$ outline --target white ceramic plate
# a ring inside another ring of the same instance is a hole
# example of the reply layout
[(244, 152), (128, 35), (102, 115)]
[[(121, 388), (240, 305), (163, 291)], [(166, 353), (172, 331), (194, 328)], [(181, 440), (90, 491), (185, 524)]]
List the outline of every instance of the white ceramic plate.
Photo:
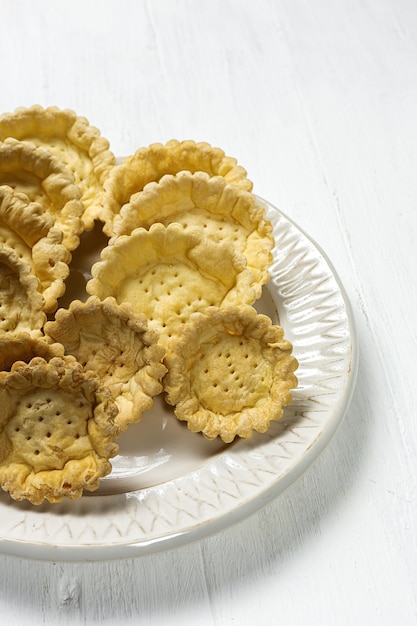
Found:
[[(1, 553), (46, 560), (87, 561), (132, 557), (174, 547), (211, 534), (251, 514), (279, 494), (293, 481), (301, 475), (328, 443), (346, 413), (352, 395), (357, 369), (357, 355), (352, 315), (343, 287), (325, 255), (301, 230), (276, 208), (259, 198), (273, 224), (276, 243), (270, 281), (257, 305), (257, 309), (282, 325), (299, 362), (297, 373), (299, 385), (293, 394), (293, 402), (285, 411), (282, 421), (274, 423), (268, 433), (228, 445), (207, 441), (200, 435), (190, 433), (184, 423), (178, 421), (160, 396), (153, 409), (145, 414), (141, 422), (130, 427), (120, 438), (120, 455), (113, 460), (113, 473), (102, 481), (99, 491), (75, 501), (35, 507), (25, 502), (12, 502), (6, 493), (0, 493), (0, 549)], [(88, 271), (105, 241), (99, 232), (85, 233), (82, 246), (74, 255), (70, 286), (67, 291), (69, 298), (82, 295)]]

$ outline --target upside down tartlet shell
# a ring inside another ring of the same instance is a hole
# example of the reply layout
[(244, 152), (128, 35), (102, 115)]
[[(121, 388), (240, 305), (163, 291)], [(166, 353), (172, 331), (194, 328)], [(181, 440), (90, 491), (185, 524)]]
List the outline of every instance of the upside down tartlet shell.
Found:
[(105, 191), (103, 199), (104, 232), (110, 237), (113, 233), (112, 219), (119, 213), (122, 206), (129, 202), (132, 195), (143, 190), (146, 185), (151, 182), (158, 182), (165, 174), (176, 174), (183, 170), (194, 172), (202, 171), (211, 176), (223, 176), (226, 182), (232, 183), (247, 191), (252, 191), (252, 182), (248, 179), (246, 170), (238, 164), (236, 159), (225, 154), (223, 150), (204, 142), (170, 140), (166, 144), (156, 143), (138, 149), (134, 154), (124, 158), (122, 162), (114, 167), (104, 185)]
[(92, 278), (86, 285), (87, 292), (102, 299), (112, 295), (118, 303), (129, 302), (135, 311), (147, 316), (149, 328), (158, 331), (162, 346), (167, 349), (168, 343), (192, 312), (209, 306), (240, 302), (251, 304), (257, 299), (253, 275), (246, 267), (246, 259), (225, 244), (217, 244), (205, 238), (198, 229), (186, 230), (180, 225), (174, 223), (167, 226), (158, 223), (151, 226), (149, 230), (141, 228), (134, 230), (131, 234), (114, 238), (102, 252), (100, 261), (92, 266)]
[(254, 431), (265, 433), (269, 428), (272, 420), (279, 420), (282, 416), (284, 407), (292, 401), (291, 390), (297, 386), (297, 379), (294, 373), (299, 364), (292, 354), (292, 344), (284, 338), (282, 328), (273, 324), (267, 316), (260, 314), (251, 306), (222, 308), (212, 307), (192, 315), (188, 323), (181, 329), (181, 333), (171, 345), (171, 349), (165, 360), (168, 370), (164, 380), (164, 388), (167, 402), (173, 406), (176, 417), (185, 422), (191, 432), (200, 432), (208, 439), (219, 437), (226, 443), (230, 443), (237, 437), (249, 439)]
[(222, 176), (210, 176), (203, 172), (192, 173), (184, 170), (176, 175), (166, 175), (157, 183), (150, 184), (141, 192), (132, 196), (130, 202), (123, 206), (119, 214), (114, 220), (113, 229), (116, 236), (130, 233), (137, 227), (149, 228), (153, 224), (157, 222), (167, 225), (173, 222), (180, 223), (185, 229), (200, 228), (206, 238), (229, 244), (246, 257), (248, 267), (253, 273), (258, 286), (257, 296), (259, 298), (262, 285), (268, 282), (274, 242), (272, 235), (272, 225), (265, 215), (264, 209), (256, 203), (254, 195), (234, 185), (228, 184)]
[(66, 166), (46, 148), (36, 146), (31, 142), (9, 138), (0, 143), (0, 184), (10, 186), (18, 193), (24, 194), (28, 198), (28, 202), (38, 202), (42, 207), (54, 220), (54, 225), (63, 231), (63, 244), (71, 251), (78, 247), (80, 234), (85, 230), (81, 218), (84, 208), (80, 199), (82, 190), (74, 183), (74, 177), (70, 169)]
[(85, 303), (77, 300), (71, 303), (68, 309), (58, 309), (54, 321), (47, 322), (44, 328), (46, 339), (63, 344), (66, 353), (74, 356), (82, 365), (85, 371), (93, 371), (100, 379), (102, 384), (108, 388), (117, 405), (119, 410), (116, 420), (117, 425), (123, 430), (131, 423), (140, 421), (142, 414), (153, 406), (155, 396), (162, 392), (162, 379), (167, 370), (162, 362), (165, 351), (158, 341), (158, 334), (148, 329), (147, 319), (142, 315), (134, 312), (128, 303), (119, 305), (114, 298), (109, 297), (101, 301), (98, 297), (90, 296)]
[(84, 372), (82, 366), (72, 357), (53, 357), (48, 361), (40, 357), (35, 357), (28, 362), (16, 361), (8, 372), (1, 372), (0, 381), (0, 487), (16, 500), (26, 499), (36, 506), (46, 500), (52, 503), (59, 502), (65, 497), (76, 499), (81, 497), (84, 489), (92, 491), (98, 488), (100, 479), (111, 471), (110, 458), (119, 451), (115, 440), (119, 432), (114, 421), (117, 414), (117, 408), (106, 389), (100, 386), (98, 378)]
[(19, 107), (13, 112), (5, 113), (0, 116), (0, 141), (12, 137), (21, 141), (25, 140), (46, 148), (64, 163), (73, 173), (76, 185), (81, 188), (81, 199), (84, 207), (82, 216), (85, 229), (91, 230), (101, 211), (101, 198), (103, 191), (103, 185), (114, 165), (116, 160), (114, 155), (110, 149), (109, 141), (101, 135), (99, 129), (91, 125), (86, 118), (78, 115), (71, 109), (61, 109), (55, 106), (45, 108), (39, 105), (28, 107)]

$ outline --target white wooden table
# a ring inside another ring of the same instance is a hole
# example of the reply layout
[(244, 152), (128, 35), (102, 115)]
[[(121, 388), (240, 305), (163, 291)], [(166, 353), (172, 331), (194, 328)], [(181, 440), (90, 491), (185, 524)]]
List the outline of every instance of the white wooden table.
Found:
[(206, 539), (180, 548), (135, 559), (98, 563), (37, 562), (10, 556), (0, 556), (0, 624), (17, 626), (45, 624), (143, 624), (260, 625), (291, 624), (409, 626), (417, 623), (417, 517), (416, 494), (417, 454), (416, 384), (417, 236), (417, 6), (414, 0), (315, 0), (206, 0), (38, 1), (3, 0), (1, 4), (1, 69), (0, 112), (36, 103), (72, 108), (98, 126), (117, 155), (131, 154), (136, 148), (171, 138), (205, 140), (224, 149), (246, 168), (257, 193), (277, 205), (317, 241), (331, 259), (347, 291), (355, 313), (361, 356), (356, 391), (344, 422), (322, 455), (286, 492), (251, 517)]

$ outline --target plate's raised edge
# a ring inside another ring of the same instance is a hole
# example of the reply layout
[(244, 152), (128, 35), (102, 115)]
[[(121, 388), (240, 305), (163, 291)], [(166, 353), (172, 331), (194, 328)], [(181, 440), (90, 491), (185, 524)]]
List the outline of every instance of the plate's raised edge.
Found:
[(334, 414), (312, 446), (307, 450), (300, 461), (274, 484), (269, 486), (254, 498), (242, 503), (237, 507), (211, 520), (179, 532), (174, 532), (146, 541), (115, 544), (100, 544), (77, 546), (30, 543), (30, 550), (26, 541), (4, 539), (0, 540), (0, 554), (34, 560), (58, 562), (85, 562), (108, 561), (133, 558), (170, 550), (206, 538), (239, 522), (257, 512), (281, 494), (292, 484), (300, 478), (325, 449), (343, 421), (351, 402), (356, 382), (358, 370), (359, 354), (353, 310), (349, 298), (336, 270), (327, 255), (312, 237), (282, 211), (261, 197), (255, 196), (266, 207), (270, 207), (291, 223), (317, 250), (323, 258), (331, 271), (340, 291), (345, 305), (350, 335), (350, 349), (349, 368), (345, 388)]

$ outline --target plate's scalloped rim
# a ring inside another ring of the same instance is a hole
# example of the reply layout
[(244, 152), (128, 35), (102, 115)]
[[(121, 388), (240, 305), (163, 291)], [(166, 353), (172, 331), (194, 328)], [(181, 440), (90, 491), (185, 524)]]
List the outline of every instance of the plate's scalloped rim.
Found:
[[(331, 262), (315, 241), (287, 216), (258, 195), (257, 201), (264, 206), (273, 224), (276, 243), (269, 290), (280, 310), (281, 321), (287, 336), (294, 344), (294, 352), (300, 362), (298, 373), (300, 382), (291, 409), (286, 411), (282, 422), (274, 423), (268, 433), (234, 445), (193, 472), (164, 484), (125, 494), (85, 497), (78, 501), (34, 508), (25, 503), (10, 503), (1, 496), (2, 528), (0, 539), (0, 553), (33, 559), (53, 561), (97, 561), (130, 558), (173, 548), (203, 538), (229, 526), (252, 514), (275, 498), (304, 473), (328, 444), (343, 420), (352, 398), (358, 370), (358, 349), (353, 311), (345, 290)], [(314, 321), (323, 336), (314, 344), (314, 327), (307, 316), (303, 324), (296, 325), (309, 292), (302, 286), (311, 279), (317, 285), (324, 302), (323, 316)], [(317, 407), (311, 408), (312, 396), (307, 395), (308, 389), (318, 387), (316, 371), (327, 373), (328, 387), (313, 399), (317, 406), (324, 397), (317, 421)], [(305, 367), (302, 356), (296, 352), (307, 334), (310, 364)], [(306, 276), (298, 278), (300, 267)], [(289, 291), (280, 294), (284, 284)]]

